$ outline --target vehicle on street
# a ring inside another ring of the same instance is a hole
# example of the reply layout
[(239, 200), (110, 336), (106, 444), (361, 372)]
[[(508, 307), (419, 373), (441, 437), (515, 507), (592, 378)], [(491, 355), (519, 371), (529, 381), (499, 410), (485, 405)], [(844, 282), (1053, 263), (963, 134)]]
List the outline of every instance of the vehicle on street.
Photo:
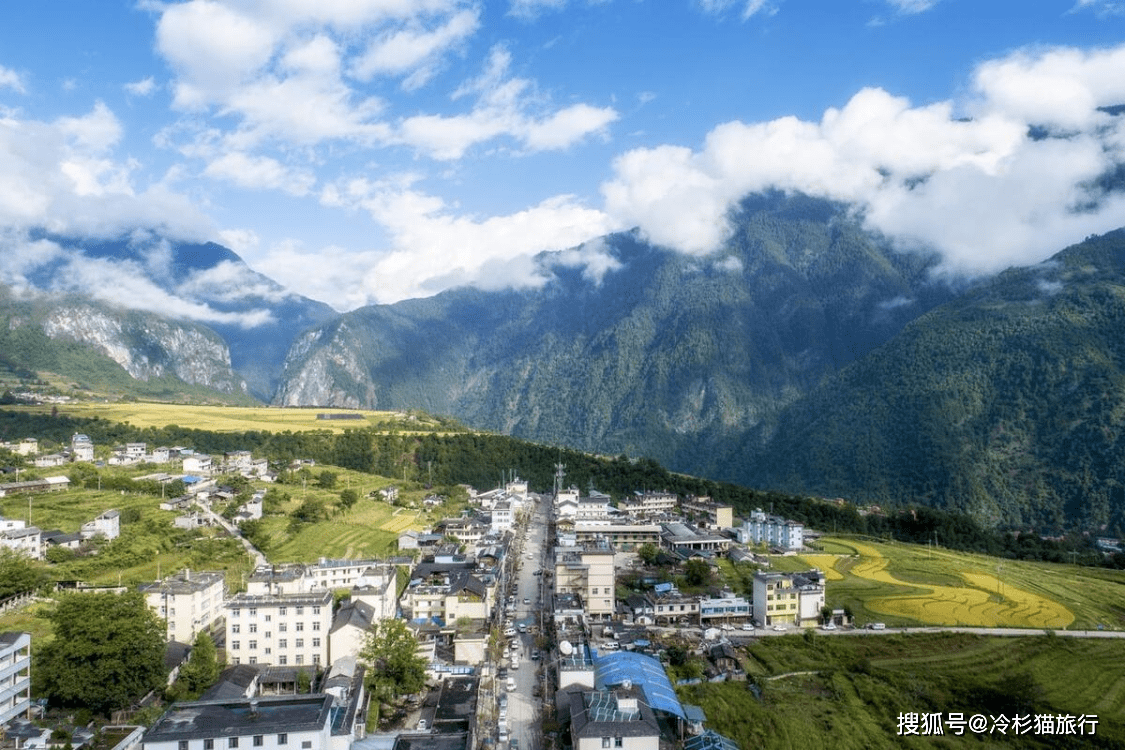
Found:
[(886, 628), (885, 623), (879, 622), (872, 623), (868, 623), (866, 627), (873, 630), (883, 630)]
[(510, 750), (518, 750), (519, 746), (517, 738), (512, 738), (509, 744)]
[(746, 622), (747, 623), (742, 623), (741, 628), (744, 631), (753, 631), (754, 627), (752, 623)]
[(775, 625), (771, 628), (775, 631), (779, 632), (783, 632), (787, 629), (784, 626), (780, 625)]
[(519, 623), (518, 628), (519, 633), (526, 633), (527, 631), (527, 627), (526, 623)]
[(516, 687), (515, 681), (513, 677), (508, 677), (506, 684), (506, 689), (511, 692), (511, 691), (515, 691)]
[(426, 719), (419, 719), (417, 726), (418, 731), (426, 731), (428, 726)]
[(514, 637), (516, 634), (516, 629), (510, 626), (504, 630), (504, 635), (508, 637)]
[(526, 605), (530, 605), (530, 599), (526, 597), (523, 600), (523, 604)]
[(537, 660), (540, 658), (540, 654), (538, 650), (537, 649), (532, 651), (531, 655), (531, 659), (533, 660)]
[(830, 631), (837, 630), (835, 623), (830, 622), (823, 625), (822, 628), (823, 630)]

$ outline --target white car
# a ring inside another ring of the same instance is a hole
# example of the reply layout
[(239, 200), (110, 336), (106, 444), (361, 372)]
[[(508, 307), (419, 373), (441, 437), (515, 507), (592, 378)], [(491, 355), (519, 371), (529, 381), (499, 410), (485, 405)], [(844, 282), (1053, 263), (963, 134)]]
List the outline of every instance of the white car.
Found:
[(823, 625), (822, 628), (823, 630), (830, 631), (836, 630), (838, 629), (835, 623), (830, 622)]
[(513, 677), (508, 677), (506, 684), (506, 689), (510, 692), (515, 691), (516, 687), (515, 681)]
[(787, 629), (782, 625), (773, 625), (772, 630), (779, 632), (783, 632)]
[(744, 631), (753, 631), (754, 627), (752, 623), (746, 622), (747, 623), (742, 623), (741, 628)]

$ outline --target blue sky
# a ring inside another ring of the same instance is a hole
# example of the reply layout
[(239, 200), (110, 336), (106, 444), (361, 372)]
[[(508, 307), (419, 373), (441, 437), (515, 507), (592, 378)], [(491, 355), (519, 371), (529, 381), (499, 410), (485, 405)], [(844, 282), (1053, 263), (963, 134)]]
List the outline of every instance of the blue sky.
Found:
[[(595, 279), (614, 263), (593, 237), (638, 226), (653, 242), (687, 253), (721, 259), (728, 207), (748, 192), (773, 188), (803, 191), (853, 203), (868, 223), (902, 245), (938, 249), (950, 271), (984, 273), (1038, 260), (1089, 234), (1125, 225), (1125, 199), (1090, 192), (1090, 181), (1125, 160), (1125, 125), (1101, 107), (1125, 103), (1125, 3), (1096, 0), (504, 0), (204, 0), (120, 2), (47, 0), (6, 6), (0, 26), (0, 236), (0, 279), (18, 287), (29, 269), (61, 249), (27, 240), (29, 229), (98, 236), (152, 229), (172, 238), (218, 240), (288, 288), (343, 309), (435, 293), (458, 284), (535, 286), (544, 280), (529, 259), (542, 250), (564, 250)], [(75, 266), (64, 284), (93, 286), (116, 269)], [(113, 285), (143, 307), (143, 286)], [(1029, 138), (1029, 126), (1044, 128), (1051, 138)]]

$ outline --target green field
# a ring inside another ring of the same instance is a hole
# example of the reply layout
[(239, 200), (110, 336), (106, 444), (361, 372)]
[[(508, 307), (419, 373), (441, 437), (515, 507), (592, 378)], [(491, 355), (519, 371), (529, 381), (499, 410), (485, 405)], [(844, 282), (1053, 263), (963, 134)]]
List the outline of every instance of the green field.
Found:
[[(1046, 636), (1006, 638), (953, 634), (880, 635), (860, 637), (828, 637), (812, 634), (761, 639), (744, 650), (744, 663), (750, 683), (760, 690), (760, 699), (741, 681), (679, 688), (680, 700), (704, 708), (708, 727), (736, 741), (743, 748), (836, 748), (849, 749), (909, 747), (936, 748), (981, 747), (1121, 747), (1125, 741), (1125, 650), (1119, 642)], [(1098, 719), (1095, 737), (1074, 737), (1069, 745), (1059, 737), (979, 735), (905, 738), (896, 734), (900, 712), (1026, 715), (1045, 714), (1096, 715)]]

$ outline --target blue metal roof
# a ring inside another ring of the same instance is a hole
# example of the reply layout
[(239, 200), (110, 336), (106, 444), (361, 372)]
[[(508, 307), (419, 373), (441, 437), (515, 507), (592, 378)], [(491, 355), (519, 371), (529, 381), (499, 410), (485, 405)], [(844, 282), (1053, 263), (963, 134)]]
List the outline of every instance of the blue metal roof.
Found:
[(595, 660), (595, 688), (599, 690), (623, 684), (626, 680), (641, 688), (644, 692), (650, 708), (675, 715), (683, 719), (685, 714), (662, 664), (656, 658), (633, 652), (624, 651), (601, 656)]
[(707, 730), (702, 734), (698, 736), (688, 738), (684, 743), (684, 750), (740, 750), (738, 745), (733, 741), (711, 730)]

